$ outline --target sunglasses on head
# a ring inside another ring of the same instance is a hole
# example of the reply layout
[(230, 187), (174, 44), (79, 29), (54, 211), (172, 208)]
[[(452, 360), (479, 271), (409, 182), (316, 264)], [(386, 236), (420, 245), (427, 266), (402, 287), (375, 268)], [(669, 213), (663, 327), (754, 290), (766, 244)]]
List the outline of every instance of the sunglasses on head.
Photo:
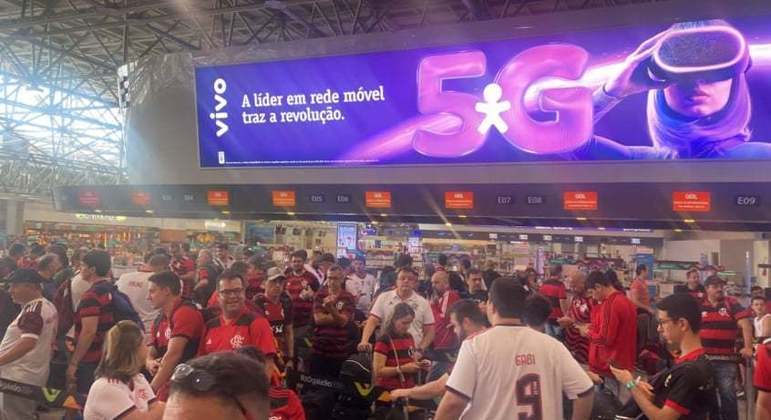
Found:
[[(210, 392), (216, 386), (216, 378), (208, 372), (194, 368), (188, 364), (182, 363), (177, 366), (172, 374), (171, 381), (180, 384), (186, 384), (196, 391), (202, 393)], [(236, 395), (228, 395), (237, 405), (242, 414), (246, 420), (254, 420), (254, 419)]]

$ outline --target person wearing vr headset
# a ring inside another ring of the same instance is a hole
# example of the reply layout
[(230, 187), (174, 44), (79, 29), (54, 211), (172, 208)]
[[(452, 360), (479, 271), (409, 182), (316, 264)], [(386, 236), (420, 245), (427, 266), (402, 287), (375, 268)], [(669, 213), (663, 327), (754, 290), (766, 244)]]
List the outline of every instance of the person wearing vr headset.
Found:
[(746, 75), (751, 65), (748, 45), (743, 35), (722, 19), (679, 23), (643, 42), (622, 64), (618, 69), (593, 95), (595, 123), (626, 97), (647, 92), (647, 124), (652, 146), (626, 146), (609, 139), (597, 136), (573, 153), (579, 157), (585, 154), (606, 159), (680, 159), (755, 158), (771, 156), (771, 144), (760, 142), (750, 142), (751, 101)]

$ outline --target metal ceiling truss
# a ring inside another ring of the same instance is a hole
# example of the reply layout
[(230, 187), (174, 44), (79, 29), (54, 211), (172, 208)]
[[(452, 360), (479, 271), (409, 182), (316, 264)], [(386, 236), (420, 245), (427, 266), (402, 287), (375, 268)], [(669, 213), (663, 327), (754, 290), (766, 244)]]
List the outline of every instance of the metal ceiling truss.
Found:
[[(23, 141), (58, 167), (65, 162), (88, 162), (110, 168), (116, 182), (124, 181), (124, 137), (118, 69), (147, 56), (188, 51), (200, 53), (225, 47), (378, 32), (388, 32), (430, 25), (548, 13), (587, 8), (609, 7), (635, 3), (648, 3), (654, 0), (267, 0), (0, 0), (0, 141)], [(16, 158), (6, 149), (5, 156), (10, 159)]]
[(50, 197), (52, 186), (71, 185), (111, 185), (123, 182), (122, 175), (116, 172), (114, 166), (93, 164), (71, 159), (53, 159), (46, 153), (33, 152), (21, 153), (17, 151), (0, 151), (0, 193), (27, 196)]

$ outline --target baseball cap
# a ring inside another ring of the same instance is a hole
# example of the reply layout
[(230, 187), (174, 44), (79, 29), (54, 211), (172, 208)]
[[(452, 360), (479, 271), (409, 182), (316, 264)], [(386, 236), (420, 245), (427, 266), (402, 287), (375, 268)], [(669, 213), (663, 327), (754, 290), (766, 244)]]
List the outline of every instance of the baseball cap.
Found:
[(267, 270), (266, 274), (267, 278), (267, 281), (272, 281), (277, 278), (282, 277), (284, 277), (284, 272), (278, 267), (272, 267)]
[(704, 286), (707, 287), (720, 284), (721, 285), (725, 284), (727, 282), (720, 277), (716, 275), (714, 275), (707, 278), (704, 283)]
[(9, 284), (21, 283), (40, 284), (43, 280), (41, 276), (34, 270), (30, 269), (19, 269), (12, 273), (8, 280)]

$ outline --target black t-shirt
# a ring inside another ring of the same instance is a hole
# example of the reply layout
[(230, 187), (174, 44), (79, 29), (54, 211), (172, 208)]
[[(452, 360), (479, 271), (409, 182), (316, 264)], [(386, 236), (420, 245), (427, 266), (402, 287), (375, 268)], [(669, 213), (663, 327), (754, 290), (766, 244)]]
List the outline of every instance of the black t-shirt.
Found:
[(706, 420), (713, 407), (717, 407), (717, 397), (714, 380), (714, 375), (709, 361), (707, 360), (703, 349), (699, 349), (677, 359), (675, 366), (663, 374), (654, 385), (656, 405), (669, 407), (681, 414), (681, 419), (692, 420)]
[(488, 298), (488, 291), (484, 290), (480, 290), (472, 293), (466, 292), (461, 296), (465, 299), (470, 299), (478, 303), (480, 303), (487, 302)]

